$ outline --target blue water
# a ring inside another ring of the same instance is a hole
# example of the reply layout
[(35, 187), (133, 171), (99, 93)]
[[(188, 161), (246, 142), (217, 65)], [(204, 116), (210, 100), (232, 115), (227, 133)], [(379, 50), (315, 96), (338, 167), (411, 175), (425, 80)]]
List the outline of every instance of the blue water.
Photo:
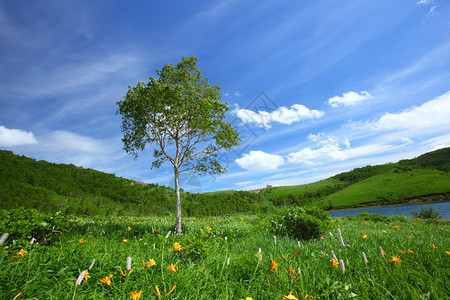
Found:
[(362, 212), (368, 212), (372, 214), (378, 213), (378, 214), (387, 216), (392, 215), (405, 215), (412, 218), (410, 211), (414, 211), (419, 212), (422, 207), (433, 207), (436, 211), (440, 213), (441, 219), (439, 220), (450, 220), (450, 202), (444, 202), (440, 203), (420, 204), (405, 205), (403, 206), (396, 206), (373, 208), (368, 208), (348, 210), (337, 211), (333, 212), (329, 212), (331, 217), (337, 217), (354, 216)]

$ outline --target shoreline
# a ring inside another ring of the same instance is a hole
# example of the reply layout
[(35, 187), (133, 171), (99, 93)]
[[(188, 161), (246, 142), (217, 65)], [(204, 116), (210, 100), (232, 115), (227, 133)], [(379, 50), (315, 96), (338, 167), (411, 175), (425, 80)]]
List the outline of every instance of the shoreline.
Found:
[(449, 200), (441, 200), (439, 201), (434, 201), (414, 202), (408, 202), (396, 204), (386, 205), (385, 205), (365, 206), (353, 208), (347, 208), (337, 209), (327, 210), (327, 212), (349, 211), (355, 210), (368, 209), (377, 208), (390, 207), (407, 206), (409, 205), (424, 204), (441, 203), (450, 202)]

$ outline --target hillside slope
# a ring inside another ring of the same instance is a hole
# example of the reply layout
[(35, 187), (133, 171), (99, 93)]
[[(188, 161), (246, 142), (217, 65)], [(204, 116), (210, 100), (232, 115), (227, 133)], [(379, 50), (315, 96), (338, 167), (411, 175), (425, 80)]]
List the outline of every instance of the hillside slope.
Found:
[[(409, 202), (413, 198), (425, 198), (435, 200), (450, 200), (450, 148), (445, 148), (422, 155), (414, 159), (400, 161), (396, 163), (358, 168), (317, 182), (303, 185), (266, 188), (255, 191), (228, 191), (196, 194), (190, 193), (182, 193), (182, 207), (184, 216), (224, 215), (238, 212), (255, 213), (269, 213), (274, 212), (288, 205), (312, 205), (330, 209), (393, 204)], [(172, 189), (154, 184), (135, 184), (130, 180), (94, 170), (70, 165), (50, 163), (16, 155), (9, 151), (0, 151), (0, 209), (9, 209), (22, 207), (33, 208), (47, 212), (61, 211), (65, 213), (79, 215), (163, 215), (172, 214), (175, 210), (175, 202)]]
[(172, 189), (152, 184), (145, 185), (135, 184), (130, 180), (113, 175), (90, 169), (86, 169), (72, 165), (50, 163), (16, 155), (9, 151), (0, 150), (0, 201), (2, 209), (7, 209), (23, 207), (28, 208), (35, 208), (41, 211), (54, 212), (61, 210), (66, 213), (82, 215), (133, 215), (156, 214), (166, 214), (174, 209), (174, 200), (171, 204)]

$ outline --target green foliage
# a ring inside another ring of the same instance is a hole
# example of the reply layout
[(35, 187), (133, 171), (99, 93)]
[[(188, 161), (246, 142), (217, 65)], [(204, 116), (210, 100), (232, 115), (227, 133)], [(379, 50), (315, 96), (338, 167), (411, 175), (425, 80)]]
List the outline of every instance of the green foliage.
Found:
[(201, 258), (205, 258), (209, 255), (208, 248), (209, 250), (209, 245), (205, 240), (196, 238), (192, 236), (189, 236), (183, 240), (183, 257), (189, 258), (193, 260), (196, 260)]
[(437, 220), (441, 218), (440, 213), (436, 211), (433, 207), (422, 207), (420, 211), (421, 212), (411, 211), (410, 214), (415, 218), (417, 218), (427, 220)]
[(275, 216), (272, 220), (272, 230), (276, 233), (298, 239), (306, 240), (320, 237), (320, 235), (328, 229), (330, 225), (330, 218), (327, 212), (315, 207), (292, 207), (285, 211)]
[(50, 215), (48, 214), (42, 213), (34, 209), (13, 209), (11, 210), (0, 210), (0, 232), (4, 232), (9, 233), (8, 244), (13, 246), (15, 248), (24, 248), (29, 245), (32, 239), (34, 238), (36, 242), (45, 245), (51, 245), (60, 238), (62, 234), (68, 230), (70, 226), (69, 218), (59, 213)]
[[(449, 261), (448, 250), (450, 246), (450, 222), (438, 222), (434, 224), (409, 218), (400, 221), (391, 217), (388, 222), (375, 222), (356, 219), (333, 219), (327, 234), (320, 239), (297, 242), (288, 237), (278, 237), (275, 246), (272, 234), (260, 228), (263, 220), (252, 215), (242, 215), (225, 217), (186, 218), (186, 229), (182, 235), (171, 235), (165, 239), (166, 231), (173, 229), (172, 219), (159, 217), (77, 218), (73, 220), (71, 229), (62, 235), (58, 243), (46, 246), (27, 247), (24, 255), (14, 258), (18, 250), (0, 247), (0, 299), (12, 299), (22, 291), (19, 299), (130, 299), (131, 291), (142, 291), (142, 299), (244, 299), (248, 297), (255, 299), (282, 299), (292, 291), (294, 296), (299, 299), (366, 299), (449, 299), (450, 293), (448, 265)], [(182, 256), (171, 247), (177, 241), (186, 249), (191, 245), (205, 253), (200, 256)], [(90, 278), (84, 280), (76, 287), (75, 282), (80, 273), (88, 268), (94, 258), (96, 261), (89, 273)], [(330, 263), (332, 249), (339, 260), (345, 262), (345, 274)], [(132, 272), (125, 277), (120, 276), (120, 269), (125, 270), (127, 257), (131, 257)], [(341, 229), (343, 240), (352, 247), (340, 247), (337, 228)], [(100, 279), (113, 274), (111, 287), (101, 283)], [(170, 272), (167, 268), (171, 263), (179, 267), (176, 273)], [(144, 264), (152, 258), (157, 265), (149, 268)], [(159, 287), (162, 297), (154, 296), (155, 284)], [(207, 226), (212, 228), (207, 237), (202, 236)], [(391, 260), (395, 256), (399, 257), (402, 263), (396, 264)], [(368, 263), (363, 262), (362, 251), (367, 255)], [(163, 297), (175, 285), (172, 295)], [(160, 228), (161, 232), (152, 231), (151, 227)], [(380, 253), (380, 246), (385, 251), (384, 258)], [(273, 259), (278, 265), (271, 269)], [(127, 238), (129, 243), (124, 243), (122, 238)], [(78, 243), (81, 237), (85, 243)], [(242, 233), (234, 235), (237, 230)]]
[(368, 212), (362, 212), (353, 217), (347, 217), (348, 219), (352, 219), (368, 221), (377, 222), (387, 222), (389, 221), (389, 217), (378, 214), (379, 213), (372, 214)]

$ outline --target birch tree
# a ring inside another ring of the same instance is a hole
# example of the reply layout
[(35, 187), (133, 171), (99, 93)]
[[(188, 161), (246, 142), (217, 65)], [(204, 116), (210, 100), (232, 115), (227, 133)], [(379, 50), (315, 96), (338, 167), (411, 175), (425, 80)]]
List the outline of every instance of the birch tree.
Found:
[(197, 66), (198, 59), (194, 57), (184, 57), (177, 65), (167, 64), (160, 70), (155, 71), (159, 78), (150, 77), (148, 83), (138, 82), (136, 86), (129, 86), (128, 91), (122, 100), (117, 101), (118, 108), (116, 113), (122, 115), (122, 126), (124, 150), (135, 157), (149, 145), (153, 145), (153, 157), (152, 168), (158, 168), (165, 162), (171, 163), (173, 167), (176, 204), (175, 233), (180, 234), (182, 230), (182, 221), (179, 177), (181, 172), (191, 172), (199, 174), (217, 174), (225, 172), (226, 168), (221, 165), (217, 159), (218, 154), (240, 144), (241, 140), (237, 132), (225, 118), (225, 112), (229, 110), (227, 104), (221, 101), (220, 85), (211, 85), (206, 77), (203, 77)]

